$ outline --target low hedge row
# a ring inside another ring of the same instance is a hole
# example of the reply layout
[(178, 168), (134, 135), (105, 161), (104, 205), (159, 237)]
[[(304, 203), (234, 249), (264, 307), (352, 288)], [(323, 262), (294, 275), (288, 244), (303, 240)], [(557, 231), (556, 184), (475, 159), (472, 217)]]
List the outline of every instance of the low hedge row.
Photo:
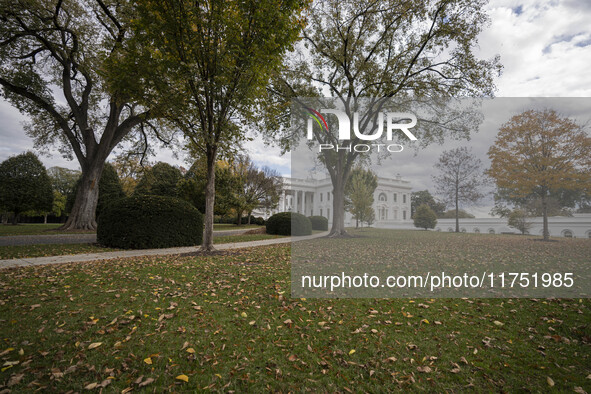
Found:
[(266, 230), (267, 234), (288, 235), (300, 236), (303, 235), (308, 235), (312, 234), (312, 225), (309, 219), (305, 216), (297, 213), (287, 212), (282, 212), (274, 215), (269, 218), (266, 223)]
[(97, 240), (100, 244), (111, 247), (129, 249), (161, 248), (198, 245), (202, 242), (203, 224), (203, 215), (191, 204), (178, 198), (149, 195), (135, 195), (131, 197), (121, 199), (106, 207), (98, 218), (97, 235)]
[(310, 220), (312, 227), (313, 230), (327, 231), (328, 229), (328, 220), (326, 217), (320, 216), (311, 216), (307, 218)]

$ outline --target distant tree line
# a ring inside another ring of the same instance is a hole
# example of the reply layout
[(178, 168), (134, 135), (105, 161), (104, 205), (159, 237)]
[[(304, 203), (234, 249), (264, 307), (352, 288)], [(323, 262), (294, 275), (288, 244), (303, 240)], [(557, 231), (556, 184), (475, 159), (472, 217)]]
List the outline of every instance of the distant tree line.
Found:
[[(64, 222), (74, 206), (77, 190), (82, 179), (80, 171), (59, 167), (52, 167), (47, 171), (35, 154), (29, 152), (9, 158), (0, 164), (0, 210), (4, 222), (11, 221), (14, 225), (23, 217), (43, 217), (45, 224), (49, 215), (56, 222)], [(137, 162), (119, 158), (112, 164), (106, 162), (98, 186), (99, 190), (96, 217), (111, 203), (126, 196), (137, 195), (153, 195), (179, 198), (189, 202), (204, 214), (205, 208), (205, 165), (197, 159), (189, 170), (162, 162), (130, 170)], [(219, 161), (216, 165), (216, 216), (221, 217), (233, 217), (233, 221), (241, 224), (245, 213), (249, 224), (252, 211), (258, 208), (270, 210), (277, 206), (282, 187), (282, 178), (277, 172), (266, 167), (260, 169), (246, 156), (239, 156), (235, 161)]]

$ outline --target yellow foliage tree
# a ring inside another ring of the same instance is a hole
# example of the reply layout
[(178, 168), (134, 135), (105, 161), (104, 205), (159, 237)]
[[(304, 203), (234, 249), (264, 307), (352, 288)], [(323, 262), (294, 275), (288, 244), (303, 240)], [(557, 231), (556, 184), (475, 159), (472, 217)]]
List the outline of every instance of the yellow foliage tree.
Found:
[(496, 182), (498, 188), (506, 189), (514, 197), (539, 197), (542, 203), (544, 241), (549, 239), (548, 222), (548, 199), (551, 192), (559, 189), (589, 192), (591, 188), (591, 140), (584, 127), (567, 117), (560, 116), (555, 110), (529, 110), (513, 117), (501, 127), (494, 145), (489, 149), (488, 154), (491, 160), (491, 167), (487, 172)]

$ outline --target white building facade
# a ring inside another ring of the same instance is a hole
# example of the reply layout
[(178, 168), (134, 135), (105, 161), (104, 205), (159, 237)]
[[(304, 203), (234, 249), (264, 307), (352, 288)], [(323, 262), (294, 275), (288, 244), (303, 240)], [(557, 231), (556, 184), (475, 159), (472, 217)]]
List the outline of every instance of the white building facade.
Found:
[[(265, 219), (278, 212), (294, 212), (309, 216), (325, 216), (332, 224), (333, 214), (333, 188), (330, 178), (319, 179), (302, 179), (285, 177), (283, 189), (277, 209), (260, 213)], [(394, 179), (378, 177), (378, 185), (374, 193), (375, 227), (386, 227), (390, 225), (411, 225), (411, 187), (410, 182), (402, 179), (399, 174)], [(346, 212), (345, 217), (345, 226), (355, 226), (355, 221), (350, 213)]]
[[(277, 208), (265, 211), (256, 210), (252, 213), (256, 216), (262, 216), (266, 219), (277, 212), (295, 212), (308, 216), (325, 216), (331, 224), (333, 217), (333, 188), (330, 178), (318, 179), (304, 179), (283, 177), (284, 185)], [(394, 178), (378, 177), (378, 185), (374, 193), (374, 202), (375, 222), (371, 225), (377, 228), (400, 229), (416, 229), (411, 218), (411, 183), (403, 179), (398, 173)], [(548, 218), (550, 236), (557, 237), (591, 238), (591, 213), (575, 214), (571, 217), (557, 216)], [(460, 231), (471, 233), (499, 234), (520, 233), (517, 229), (507, 226), (507, 218), (469, 218), (460, 220)], [(438, 219), (435, 231), (455, 232), (455, 219)], [(541, 217), (529, 218), (531, 225), (528, 233), (532, 235), (542, 235), (543, 226)], [(356, 224), (351, 213), (345, 212), (345, 226), (353, 228)]]

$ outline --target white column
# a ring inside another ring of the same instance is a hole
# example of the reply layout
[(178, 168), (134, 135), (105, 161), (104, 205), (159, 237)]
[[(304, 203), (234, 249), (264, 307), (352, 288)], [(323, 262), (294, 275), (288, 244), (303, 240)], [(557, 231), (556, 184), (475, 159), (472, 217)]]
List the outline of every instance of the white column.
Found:
[(302, 191), (302, 213), (306, 216), (307, 216), (306, 209), (306, 192), (304, 191)]
[(293, 208), (293, 212), (298, 212), (298, 191), (296, 190), (294, 190), (294, 195)]
[(285, 212), (285, 208), (287, 205), (287, 201), (285, 201), (285, 190), (282, 190), (281, 193), (281, 198), (283, 207), (281, 208), (281, 212)]

